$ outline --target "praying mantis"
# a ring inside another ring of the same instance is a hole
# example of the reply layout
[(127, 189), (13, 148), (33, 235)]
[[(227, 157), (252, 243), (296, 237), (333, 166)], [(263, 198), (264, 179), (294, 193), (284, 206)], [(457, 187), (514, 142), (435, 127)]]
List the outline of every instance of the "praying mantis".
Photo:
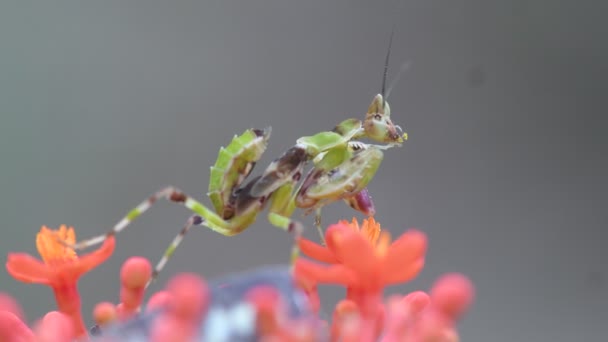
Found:
[[(207, 195), (212, 203), (212, 209), (176, 187), (168, 186), (158, 191), (131, 210), (108, 232), (68, 246), (75, 250), (81, 250), (101, 243), (111, 236), (118, 234), (161, 199), (182, 205), (193, 213), (166, 250), (154, 270), (149, 284), (153, 282), (193, 226), (204, 226), (225, 236), (237, 235), (253, 224), (260, 213), (268, 207), (268, 220), (271, 224), (284, 230), (299, 235), (303, 229), (302, 224), (291, 218), (296, 208), (304, 209), (306, 214), (316, 211), (315, 224), (323, 237), (320, 226), (321, 208), (331, 203), (342, 200), (355, 210), (370, 216), (376, 213), (367, 186), (375, 175), (383, 159), (383, 151), (402, 144), (407, 138), (401, 127), (392, 123), (390, 108), (385, 95), (385, 85), (392, 40), (391, 33), (382, 82), (382, 91), (374, 97), (363, 119), (352, 118), (342, 121), (331, 130), (299, 138), (296, 143), (268, 165), (261, 175), (247, 180), (264, 152), (271, 134), (271, 128), (245, 130), (241, 135), (235, 135), (227, 146), (220, 148), (216, 162), (211, 168)], [(312, 162), (312, 167), (303, 178), (304, 168)], [(297, 254), (297, 243), (292, 250), (292, 261)], [(376, 143), (364, 143), (359, 139), (369, 139)]]

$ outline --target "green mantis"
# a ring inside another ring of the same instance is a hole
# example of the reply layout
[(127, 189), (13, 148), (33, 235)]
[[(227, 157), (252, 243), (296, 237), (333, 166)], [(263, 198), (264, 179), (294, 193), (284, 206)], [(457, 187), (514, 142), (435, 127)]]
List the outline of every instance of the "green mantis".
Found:
[[(271, 224), (289, 232), (300, 234), (303, 228), (301, 224), (290, 218), (297, 208), (304, 209), (306, 214), (316, 211), (316, 227), (320, 229), (321, 208), (332, 202), (343, 200), (354, 209), (368, 215), (373, 215), (375, 210), (366, 187), (373, 178), (383, 159), (383, 151), (403, 143), (408, 137), (391, 119), (390, 107), (384, 96), (390, 44), (384, 71), (382, 93), (374, 97), (363, 119), (350, 118), (340, 122), (333, 130), (299, 138), (294, 145), (273, 161), (258, 177), (247, 180), (264, 152), (271, 134), (271, 129), (249, 129), (234, 137), (228, 145), (220, 149), (216, 162), (211, 168), (208, 190), (207, 194), (212, 204), (212, 208), (207, 207), (193, 197), (173, 186), (166, 187), (155, 193), (129, 212), (107, 233), (81, 241), (70, 247), (79, 250), (93, 246), (122, 231), (161, 198), (187, 207), (193, 214), (172, 242), (155, 268), (152, 280), (158, 275), (192, 226), (204, 226), (218, 233), (228, 236), (239, 234), (255, 222), (259, 214), (268, 208), (267, 218)], [(312, 167), (303, 178), (304, 168), (311, 163)], [(359, 139), (368, 139), (376, 143), (364, 143)], [(294, 245), (293, 255), (298, 252)]]

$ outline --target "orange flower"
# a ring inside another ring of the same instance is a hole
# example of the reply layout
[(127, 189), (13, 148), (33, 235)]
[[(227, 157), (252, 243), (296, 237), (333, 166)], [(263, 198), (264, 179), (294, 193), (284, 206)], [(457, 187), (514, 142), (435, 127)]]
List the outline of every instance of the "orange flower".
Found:
[(79, 258), (74, 250), (61, 244), (58, 240), (62, 240), (69, 244), (74, 244), (76, 240), (73, 228), (63, 225), (55, 231), (43, 226), (37, 236), (36, 245), (43, 262), (25, 253), (9, 253), (6, 265), (7, 270), (15, 279), (28, 283), (35, 283), (47, 285), (53, 289), (58, 307), (61, 312), (67, 315), (72, 319), (77, 335), (82, 335), (86, 333), (80, 310), (80, 298), (77, 288), (77, 281), (85, 273), (95, 268), (109, 258), (114, 251), (115, 243), (114, 237), (109, 237), (98, 250)]
[(398, 239), (391, 243), (391, 238), (389, 232), (382, 231), (380, 225), (372, 218), (363, 221), (361, 228), (355, 218), (350, 224), (346, 221), (342, 221), (329, 227), (326, 232), (327, 247), (321, 246), (309, 240), (301, 238), (298, 243), (302, 253), (312, 258), (330, 265), (323, 265), (301, 258), (296, 261), (295, 270), (296, 276), (310, 279), (322, 283), (332, 283), (345, 285), (349, 291), (349, 300), (363, 292), (380, 294), (384, 287), (408, 281), (415, 277), (423, 267), (427, 243), (425, 235), (421, 232), (413, 229), (405, 232)]
[[(361, 228), (355, 218), (351, 224), (344, 220), (328, 227), (325, 237), (327, 248), (303, 238), (299, 239), (298, 244), (302, 253), (327, 265), (320, 264), (303, 258), (298, 258), (295, 263), (295, 278), (300, 283), (330, 283), (343, 285), (347, 288), (346, 301), (359, 316), (359, 320), (355, 325), (357, 329), (351, 337), (363, 341), (374, 341), (380, 334), (384, 318), (384, 308), (382, 300), (382, 294), (385, 287), (391, 285), (408, 281), (415, 277), (423, 267), (427, 243), (426, 237), (422, 232), (415, 230), (408, 230), (392, 243), (390, 234), (381, 230), (380, 225), (372, 218), (363, 221)], [(341, 331), (342, 338), (348, 340), (344, 334), (349, 331)]]

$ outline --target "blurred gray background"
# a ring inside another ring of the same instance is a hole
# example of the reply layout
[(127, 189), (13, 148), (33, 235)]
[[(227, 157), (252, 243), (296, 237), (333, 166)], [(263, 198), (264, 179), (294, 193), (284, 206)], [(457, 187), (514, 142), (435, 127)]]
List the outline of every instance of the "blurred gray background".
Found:
[[(602, 341), (608, 316), (606, 229), (606, 111), (607, 51), (605, 16), (608, 6), (590, 1), (365, 1), (28, 1), (3, 0), (0, 5), (0, 214), (2, 221), (0, 252), (19, 251), (35, 252), (35, 235), (41, 226), (73, 225), (82, 239), (105, 231), (137, 203), (164, 185), (175, 185), (205, 201), (209, 171), (219, 148), (248, 127), (274, 126), (269, 147), (255, 174), (302, 136), (329, 129), (347, 117), (361, 117), (379, 88), (389, 32), (395, 26), (390, 79), (405, 60), (412, 64), (390, 96), (393, 118), (411, 134), (404, 148), (390, 150), (370, 187), (377, 207), (377, 220), (396, 235), (411, 226), (425, 230), (430, 240), (426, 269), (413, 283), (391, 289), (394, 293), (428, 288), (442, 272), (459, 271), (471, 276), (478, 288), (475, 306), (460, 326), (463, 341)], [(202, 229), (193, 231), (162, 274), (156, 290), (178, 271), (195, 271), (209, 277), (288, 260), (291, 239), (270, 226), (262, 215), (255, 225), (237, 237), (226, 238)], [(92, 305), (102, 300), (118, 300), (120, 264), (130, 255), (144, 255), (155, 263), (190, 213), (174, 204), (161, 203), (121, 235), (113, 258), (80, 281), (85, 318), (90, 321)], [(0, 272), (0, 289), (18, 297), (32, 321), (55, 307), (50, 290), (44, 286), (19, 284), (4, 272)], [(324, 223), (352, 217), (354, 212), (340, 202), (325, 210)], [(343, 293), (339, 288), (322, 289), (327, 310)]]

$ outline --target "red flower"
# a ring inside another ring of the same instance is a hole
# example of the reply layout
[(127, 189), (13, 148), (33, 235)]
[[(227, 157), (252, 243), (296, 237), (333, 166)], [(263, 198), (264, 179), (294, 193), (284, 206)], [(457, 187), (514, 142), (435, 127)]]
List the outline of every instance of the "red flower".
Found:
[(25, 253), (9, 253), (6, 265), (7, 270), (15, 279), (28, 283), (35, 283), (47, 285), (53, 289), (58, 307), (61, 312), (71, 318), (77, 336), (85, 335), (86, 331), (80, 311), (80, 298), (77, 288), (77, 281), (82, 275), (98, 266), (110, 257), (114, 250), (115, 244), (115, 237), (109, 237), (98, 250), (79, 258), (74, 250), (60, 243), (59, 239), (69, 244), (74, 244), (76, 240), (73, 228), (62, 225), (59, 230), (55, 231), (43, 226), (37, 236), (36, 245), (43, 262)]
[(473, 284), (466, 276), (456, 273), (443, 275), (436, 281), (429, 294), (419, 291), (411, 293), (404, 297), (394, 297), (387, 304), (388, 318), (385, 328), (383, 342), (412, 341), (456, 342), (460, 340), (456, 328), (456, 323), (471, 306), (475, 291)]
[(296, 275), (323, 283), (332, 283), (341, 284), (353, 290), (373, 292), (381, 291), (386, 286), (405, 282), (414, 278), (423, 267), (427, 243), (426, 237), (422, 232), (415, 230), (408, 230), (392, 243), (389, 232), (381, 231), (380, 225), (372, 218), (364, 220), (360, 228), (355, 218), (350, 225), (347, 221), (342, 221), (329, 227), (326, 233), (327, 248), (303, 238), (299, 240), (299, 246), (303, 254), (330, 265), (323, 265), (301, 258), (296, 261)]
[(327, 248), (302, 238), (297, 242), (302, 253), (317, 260), (329, 264), (324, 265), (302, 258), (297, 259), (295, 265), (295, 275), (299, 283), (330, 283), (344, 285), (347, 289), (346, 300), (351, 301), (361, 316), (361, 330), (357, 334), (362, 341), (372, 340), (377, 336), (382, 325), (383, 313), (382, 293), (386, 286), (405, 282), (414, 278), (423, 267), (427, 243), (425, 234), (416, 230), (409, 230), (392, 243), (390, 233), (381, 231), (380, 225), (372, 218), (364, 221), (360, 228), (355, 218), (350, 225), (347, 221), (342, 221), (329, 227), (326, 232)]

